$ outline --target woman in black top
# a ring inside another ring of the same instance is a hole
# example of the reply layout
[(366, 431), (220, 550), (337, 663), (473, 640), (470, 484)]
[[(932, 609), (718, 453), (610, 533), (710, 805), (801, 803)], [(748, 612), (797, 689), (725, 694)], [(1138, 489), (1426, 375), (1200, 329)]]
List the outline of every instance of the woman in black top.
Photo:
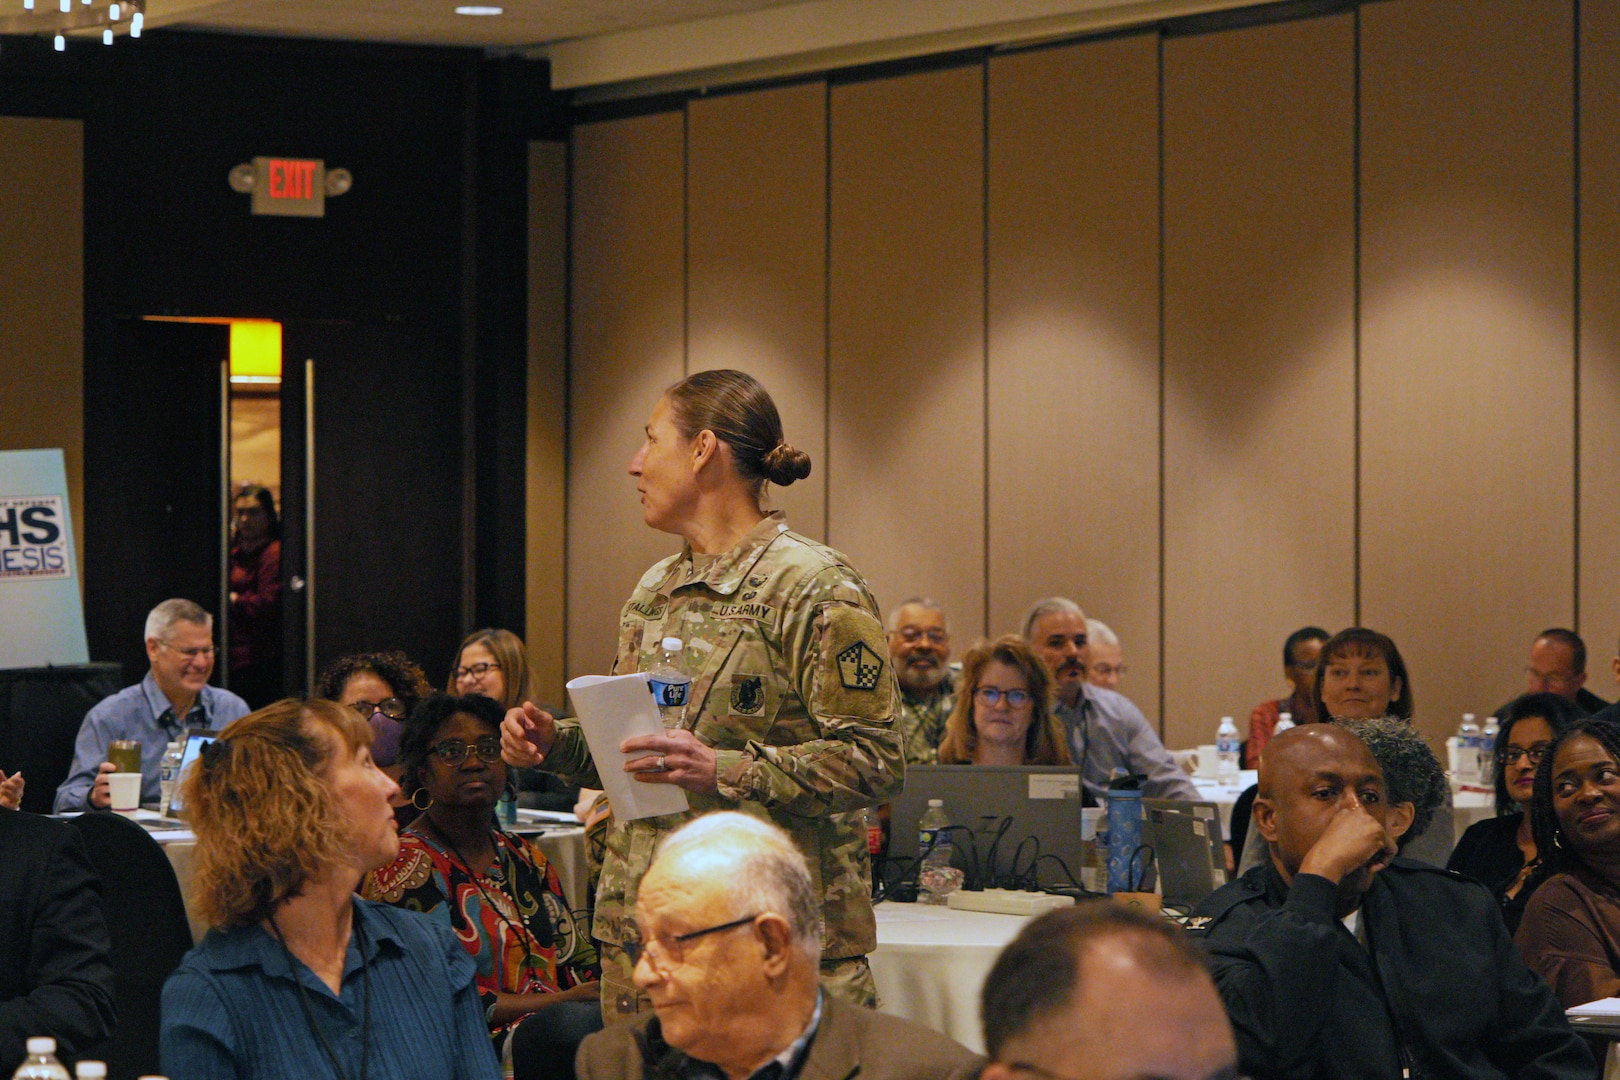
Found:
[(1495, 760), (1496, 817), (1475, 823), (1462, 835), (1446, 867), (1484, 883), (1498, 899), (1510, 934), (1516, 929), (1528, 900), (1542, 876), (1535, 873), (1538, 861), (1528, 813), (1536, 770), (1552, 740), (1583, 717), (1577, 706), (1559, 695), (1544, 693), (1521, 696), (1508, 709), (1497, 734)]

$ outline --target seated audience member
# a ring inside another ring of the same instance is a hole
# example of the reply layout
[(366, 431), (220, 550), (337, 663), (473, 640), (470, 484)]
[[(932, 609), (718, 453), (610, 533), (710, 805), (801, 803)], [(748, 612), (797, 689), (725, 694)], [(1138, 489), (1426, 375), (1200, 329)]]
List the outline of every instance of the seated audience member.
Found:
[(68, 1062), (110, 1034), (115, 1024), (115, 987), (100, 885), (78, 831), (63, 822), (21, 811), (0, 815), (0, 937), (0, 1057), (0, 1075), (9, 1076), (24, 1059), (27, 1038), (47, 1035), (57, 1041), (57, 1056)]
[(1549, 877), (1528, 901), (1515, 940), (1528, 965), (1545, 979), (1566, 1008), (1620, 994), (1620, 726), (1596, 719), (1578, 722), (1554, 738), (1536, 776), (1531, 814), (1534, 839)]
[[(1525, 694), (1556, 694), (1573, 704), (1583, 716), (1595, 715), (1610, 704), (1586, 688), (1587, 649), (1583, 639), (1575, 631), (1564, 628), (1545, 629), (1533, 642), (1525, 670)], [(1500, 722), (1514, 703), (1510, 702), (1499, 707), (1494, 714)]]
[(229, 663), (231, 687), (255, 709), (285, 696), (282, 659), (283, 643), (281, 601), (281, 530), (273, 494), (263, 486), (244, 484), (233, 498), (233, 531), (229, 559)]
[(167, 981), (162, 997), (161, 1059), (165, 1075), (177, 1078), (332, 1076), (397, 1080), (498, 1080), (500, 1073), (478, 994), (475, 962), (448, 928), (420, 914), (366, 901), (354, 895), (364, 873), (394, 861), (400, 845), (390, 803), (398, 788), (370, 759), (371, 727), (352, 710), (319, 700), (282, 700), (229, 726), (181, 782), (188, 820), (197, 834), (193, 875), (194, 906), (213, 928)]
[(399, 856), (390, 864), (373, 871), (363, 881), (362, 896), (431, 916), (449, 929), (477, 963), (477, 985), (496, 1050), (515, 1077), (573, 1077), (572, 1062), (580, 1040), (602, 1026), (598, 984), (589, 966), (596, 955), (564, 904), (557, 875), (540, 850), (524, 838), (501, 832), (494, 809), (507, 784), (507, 769), (500, 757), (499, 727), (506, 710), (488, 696), (473, 694), (465, 696), (432, 695), (417, 708), (404, 727), (400, 755), (403, 789), (420, 813), (400, 835)]
[(1021, 638), (1010, 634), (994, 642), (980, 642), (971, 647), (963, 658), (961, 690), (947, 724), (947, 733), (939, 748), (938, 759), (941, 764), (1008, 765), (1071, 765), (1060, 723), (1051, 715), (1049, 677), (1046, 667)]
[(1358, 738), (1338, 725), (1312, 724), (1278, 734), (1262, 760), (1253, 826), (1266, 840), (1271, 860), (1204, 900), (1193, 917), (1237, 1038), (1240, 1072), (1257, 1080), (1288, 1077), (1424, 1077), (1441, 1080), (1479, 1077), (1591, 1078), (1596, 1070), (1591, 1055), (1571, 1030), (1554, 996), (1514, 950), (1488, 891), (1438, 868), (1399, 858), (1389, 827), (1392, 809), (1378, 762)]
[[(461, 645), (449, 677), (447, 692), (454, 695), (481, 694), (498, 702), (503, 712), (537, 697), (538, 689), (525, 655), (524, 643), (518, 636), (504, 629), (487, 628), (473, 632)], [(537, 769), (516, 770), (520, 805), (529, 808), (551, 810), (572, 810), (580, 797), (580, 790), (551, 773)]]
[(1033, 604), (1024, 621), (1024, 637), (1052, 674), (1054, 685), (1054, 715), (1063, 723), (1071, 759), (1079, 765), (1083, 783), (1100, 801), (1116, 768), (1145, 776), (1142, 788), (1146, 797), (1198, 800), (1198, 791), (1184, 771), (1178, 767), (1140, 710), (1121, 694), (1087, 684), (1087, 644), (1086, 617), (1075, 601), (1055, 596)]
[(317, 696), (352, 708), (368, 721), (373, 733), (373, 761), (393, 779), (398, 781), (400, 773), (397, 761), (403, 724), (418, 704), (433, 692), (421, 668), (401, 651), (392, 651), (352, 654), (341, 657), (321, 672), (316, 683)]
[(975, 1077), (982, 1060), (944, 1036), (911, 1022), (851, 1004), (820, 990), (821, 895), (803, 855), (783, 830), (754, 816), (721, 811), (690, 822), (664, 840), (641, 883), (636, 903), (635, 983), (652, 1001), (654, 1016), (615, 1024), (584, 1040), (577, 1063), (582, 1080), (643, 1080), (654, 1077), (705, 1077), (825, 1080), (836, 1078), (940, 1080)]
[(68, 776), (57, 789), (53, 811), (60, 813), (107, 808), (110, 804), (109, 776), (115, 768), (107, 759), (110, 743), (120, 739), (140, 742), (143, 778), (141, 802), (157, 803), (161, 797), (159, 769), (168, 741), (183, 741), (188, 728), (218, 729), (249, 712), (246, 703), (234, 693), (208, 685), (216, 661), (211, 615), (195, 603), (184, 599), (169, 599), (157, 605), (147, 616), (144, 641), (151, 669), (139, 684), (123, 689), (98, 703), (86, 714), (76, 740), (74, 759)]
[(1461, 836), (1447, 863), (1448, 868), (1486, 884), (1501, 905), (1508, 932), (1515, 932), (1528, 900), (1544, 875), (1537, 874), (1538, 852), (1532, 831), (1530, 810), (1538, 766), (1554, 739), (1582, 718), (1577, 706), (1561, 695), (1540, 693), (1523, 696), (1506, 709), (1496, 740), (1494, 778), (1497, 816), (1475, 823)]
[(1061, 1077), (1076, 1080), (1237, 1080), (1237, 1055), (1231, 1028), (1201, 955), (1171, 923), (1113, 903), (1095, 900), (1048, 913), (1030, 922), (1000, 954), (983, 985), (980, 1008), (989, 1061), (981, 1080), (1019, 1080)]
[(1318, 658), (1323, 645), (1331, 635), (1315, 625), (1297, 629), (1286, 639), (1283, 651), (1283, 675), (1293, 690), (1289, 697), (1262, 702), (1251, 711), (1248, 738), (1245, 748), (1244, 769), (1258, 769), (1261, 752), (1270, 740), (1283, 713), (1288, 713), (1296, 726), (1317, 721), (1314, 699), (1314, 689)]
[(1088, 658), (1087, 669), (1088, 682), (1094, 686), (1118, 692), (1121, 680), (1126, 671), (1120, 640), (1117, 635), (1108, 625), (1097, 619), (1088, 617), (1086, 621)]
[(9, 777), (0, 769), (0, 809), (18, 810), (20, 805), (25, 789), (25, 779), (20, 770), (13, 772)]
[(957, 678), (949, 664), (950, 640), (944, 612), (938, 602), (920, 597), (905, 601), (890, 614), (887, 638), (900, 695), (899, 728), (901, 732), (905, 761), (909, 764), (933, 764), (957, 695)]

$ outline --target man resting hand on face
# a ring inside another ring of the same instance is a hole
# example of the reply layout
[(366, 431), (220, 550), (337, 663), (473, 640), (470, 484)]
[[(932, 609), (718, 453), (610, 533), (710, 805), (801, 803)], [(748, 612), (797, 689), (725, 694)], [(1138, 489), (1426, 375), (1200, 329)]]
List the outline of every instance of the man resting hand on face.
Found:
[(1289, 730), (1272, 741), (1262, 761), (1253, 822), (1269, 848), (1269, 861), (1213, 894), (1198, 908), (1188, 927), (1210, 955), (1213, 975), (1237, 1037), (1240, 1073), (1256, 1080), (1322, 1078), (1591, 1078), (1597, 1068), (1547, 987), (1519, 960), (1488, 890), (1439, 868), (1398, 858), (1390, 826), (1404, 827), (1387, 798), (1380, 766), (1357, 736), (1333, 725), (1315, 724)]

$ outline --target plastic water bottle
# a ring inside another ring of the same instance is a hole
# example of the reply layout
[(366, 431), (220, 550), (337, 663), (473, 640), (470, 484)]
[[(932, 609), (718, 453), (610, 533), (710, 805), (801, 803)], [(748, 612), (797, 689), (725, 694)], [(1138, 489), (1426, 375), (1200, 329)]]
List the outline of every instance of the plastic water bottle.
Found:
[(1238, 730), (1232, 717), (1224, 715), (1221, 719), (1218, 729), (1216, 742), (1218, 762), (1217, 777), (1222, 784), (1234, 784), (1238, 781), (1240, 746), (1240, 739)]
[(682, 669), (682, 655), (683, 643), (680, 638), (670, 636), (662, 639), (660, 656), (657, 664), (648, 675), (648, 683), (658, 705), (665, 727), (678, 726), (683, 718), (689, 694), (691, 679)]
[(177, 786), (183, 754), (183, 745), (178, 742), (169, 742), (160, 764), (160, 812), (167, 815)]
[(1291, 712), (1284, 711), (1280, 712), (1278, 721), (1274, 728), (1273, 733), (1274, 736), (1292, 728), (1295, 726)]
[(953, 852), (949, 831), (950, 821), (941, 799), (929, 799), (927, 811), (919, 818), (919, 853), (923, 855), (920, 869), (918, 902), (943, 906), (954, 887), (937, 891), (930, 887), (931, 871), (949, 869)]
[(1457, 780), (1467, 783), (1476, 783), (1480, 780), (1479, 767), (1479, 746), (1481, 734), (1473, 713), (1464, 713), (1458, 731), (1458, 755)]
[(55, 1055), (56, 1041), (50, 1037), (31, 1037), (26, 1040), (27, 1056), (13, 1073), (13, 1080), (71, 1080), (68, 1072)]
[(1499, 729), (1497, 718), (1493, 716), (1488, 716), (1479, 735), (1478, 772), (1482, 783), (1493, 783), (1495, 775), (1495, 756), (1494, 749)]

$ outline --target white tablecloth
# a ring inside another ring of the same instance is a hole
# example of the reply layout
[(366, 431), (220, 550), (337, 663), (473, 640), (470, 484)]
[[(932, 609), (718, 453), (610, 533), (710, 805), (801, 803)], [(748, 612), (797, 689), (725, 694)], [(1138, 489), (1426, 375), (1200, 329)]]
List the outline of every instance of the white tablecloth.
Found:
[(886, 902), (876, 906), (878, 946), (869, 957), (883, 1012), (907, 1018), (947, 1035), (980, 1054), (984, 1052), (978, 1001), (982, 984), (1000, 951), (1028, 921), (1027, 917), (955, 910), (938, 906)]
[(1231, 817), (1234, 805), (1239, 796), (1246, 790), (1257, 783), (1258, 773), (1254, 770), (1244, 770), (1239, 773), (1237, 784), (1224, 784), (1216, 780), (1193, 776), (1192, 781), (1202, 800), (1216, 803), (1222, 820), (1223, 836), (1230, 837)]

